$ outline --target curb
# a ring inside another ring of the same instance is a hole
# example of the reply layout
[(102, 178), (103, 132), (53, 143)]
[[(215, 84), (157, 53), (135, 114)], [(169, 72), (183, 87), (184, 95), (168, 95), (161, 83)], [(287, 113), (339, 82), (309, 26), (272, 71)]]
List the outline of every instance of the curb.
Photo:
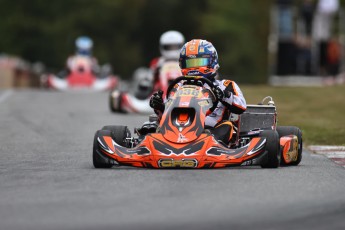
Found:
[(323, 155), (325, 156), (336, 163), (337, 164), (345, 168), (345, 146), (328, 146), (324, 145), (320, 146), (316, 145), (310, 145), (312, 146), (308, 146), (308, 149), (314, 153), (314, 154)]

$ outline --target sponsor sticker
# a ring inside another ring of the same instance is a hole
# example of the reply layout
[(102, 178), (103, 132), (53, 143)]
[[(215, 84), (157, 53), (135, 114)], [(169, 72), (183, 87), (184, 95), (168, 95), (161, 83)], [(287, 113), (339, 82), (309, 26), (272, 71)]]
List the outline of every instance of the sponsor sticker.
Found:
[(195, 159), (183, 159), (179, 160), (169, 159), (160, 159), (158, 162), (159, 167), (164, 168), (193, 168), (197, 167), (198, 161)]
[(200, 75), (201, 73), (199, 71), (193, 70), (192, 71), (188, 71), (188, 75)]
[(203, 101), (199, 101), (198, 104), (202, 107), (209, 105), (209, 102), (206, 100), (201, 100)]
[(183, 107), (188, 107), (189, 106), (189, 102), (188, 101), (186, 102), (180, 102), (180, 105), (178, 106)]
[(180, 143), (188, 141), (188, 139), (181, 133), (179, 133), (178, 137), (177, 142)]

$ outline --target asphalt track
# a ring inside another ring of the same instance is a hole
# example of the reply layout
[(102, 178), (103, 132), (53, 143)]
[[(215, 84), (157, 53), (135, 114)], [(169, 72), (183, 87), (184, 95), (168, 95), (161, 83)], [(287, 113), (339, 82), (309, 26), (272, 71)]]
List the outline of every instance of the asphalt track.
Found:
[(20, 229), (32, 230), (51, 229), (203, 229), (345, 229), (345, 169), (322, 156), (311, 154), (305, 150), (301, 164), (296, 167), (284, 167), (277, 169), (262, 169), (258, 167), (241, 167), (213, 170), (162, 170), (129, 168), (93, 169), (91, 154), (93, 136), (96, 130), (107, 124), (129, 124), (131, 130), (146, 120), (146, 116), (115, 114), (109, 112), (106, 93), (65, 93), (27, 90), (21, 91), (16, 90), (7, 95), (9, 91), (0, 91), (0, 96), (6, 94), (0, 102), (0, 228), (5, 230)]

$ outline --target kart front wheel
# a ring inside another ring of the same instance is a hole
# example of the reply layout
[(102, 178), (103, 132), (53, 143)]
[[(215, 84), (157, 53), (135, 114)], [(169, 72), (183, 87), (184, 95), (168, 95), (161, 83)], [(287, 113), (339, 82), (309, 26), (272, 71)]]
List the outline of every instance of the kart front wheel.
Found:
[(302, 136), (302, 132), (298, 127), (292, 126), (278, 126), (277, 129), (278, 135), (279, 133), (279, 138), (289, 135), (293, 135), (297, 136), (298, 142), (298, 151), (297, 160), (289, 163), (285, 163), (283, 158), (282, 156), (282, 161), (281, 163), (285, 165), (291, 165), (296, 166), (300, 163), (302, 159), (303, 143)]
[(98, 141), (97, 139), (99, 135), (97, 133), (101, 131), (97, 131), (95, 134), (94, 138), (93, 147), (93, 164), (95, 168), (111, 168), (112, 166), (113, 165), (109, 163), (108, 159), (107, 159), (100, 153), (98, 145)]
[(267, 156), (265, 161), (265, 158), (261, 164), (262, 169), (263, 168), (277, 168), (279, 167), (281, 158), (280, 157), (280, 149), (279, 136), (277, 131), (273, 130), (265, 130), (260, 133), (260, 137), (264, 137), (267, 139), (266, 140), (265, 148)]
[(107, 125), (102, 128), (102, 130), (107, 130), (111, 132), (112, 137), (116, 143), (124, 147), (128, 147), (126, 145), (126, 138), (130, 138), (131, 137), (131, 133), (127, 126), (123, 126), (117, 125), (118, 126), (112, 125)]

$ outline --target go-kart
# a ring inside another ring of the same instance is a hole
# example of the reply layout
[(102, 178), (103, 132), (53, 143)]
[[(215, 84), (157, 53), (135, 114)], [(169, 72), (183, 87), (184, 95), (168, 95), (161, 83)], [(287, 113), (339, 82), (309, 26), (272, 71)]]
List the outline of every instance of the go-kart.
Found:
[[(246, 165), (259, 165), (264, 168), (276, 168), (282, 165), (298, 165), (302, 156), (302, 138), (301, 131), (295, 127), (276, 127), (276, 109), (272, 100), (266, 105), (249, 105), (247, 111), (236, 118), (231, 117), (236, 127), (234, 135), (235, 139), (228, 145), (216, 139), (211, 130), (204, 128), (205, 117), (215, 109), (219, 101), (216, 97), (214, 91), (214, 84), (206, 78), (188, 77), (181, 76), (175, 79), (169, 87), (167, 91), (168, 98), (165, 106), (165, 110), (159, 122), (157, 117), (151, 116), (149, 121), (140, 128), (135, 130), (137, 137), (131, 137), (131, 133), (127, 126), (105, 126), (95, 133), (93, 147), (93, 164), (95, 168), (108, 168), (120, 165), (151, 168), (217, 168)], [(184, 82), (181, 87), (173, 88), (178, 82)]]
[(135, 78), (130, 90), (119, 87), (111, 92), (109, 98), (109, 105), (112, 112), (134, 113), (138, 113), (147, 114), (152, 113), (152, 109), (149, 105), (149, 101), (150, 97), (155, 90), (154, 88), (158, 88), (164, 92), (167, 90), (169, 83), (177, 77), (181, 75), (181, 71), (177, 62), (170, 61), (164, 63), (161, 68), (159, 74), (159, 80), (160, 86), (154, 87), (154, 85), (151, 72), (144, 73), (141, 77)]
[(92, 69), (92, 64), (90, 58), (82, 56), (77, 56), (73, 61), (71, 68), (65, 73), (60, 76), (53, 74), (46, 74), (41, 77), (42, 86), (49, 88), (58, 90), (62, 91), (73, 90), (86, 90), (101, 91), (110, 90), (117, 86), (118, 81), (118, 77), (110, 74), (109, 71), (103, 71), (103, 69), (106, 69), (106, 66), (102, 66), (100, 74), (96, 75)]

